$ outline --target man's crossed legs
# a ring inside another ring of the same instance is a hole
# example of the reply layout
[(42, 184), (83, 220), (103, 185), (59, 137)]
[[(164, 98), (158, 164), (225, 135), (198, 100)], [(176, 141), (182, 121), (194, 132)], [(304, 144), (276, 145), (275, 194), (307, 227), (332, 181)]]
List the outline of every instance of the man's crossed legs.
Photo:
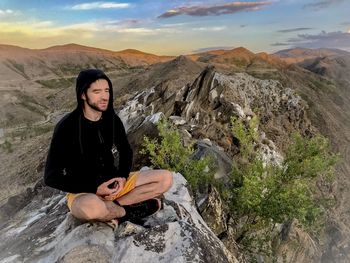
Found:
[(125, 216), (125, 210), (122, 206), (130, 205), (154, 198), (166, 192), (172, 185), (172, 173), (166, 170), (149, 170), (145, 171), (140, 171), (136, 179), (135, 188), (129, 192), (116, 199), (121, 206), (119, 206), (114, 202), (105, 200), (95, 194), (87, 193), (80, 194), (74, 198), (70, 208), (71, 212), (76, 218), (84, 220), (109, 221), (113, 219), (117, 219)]

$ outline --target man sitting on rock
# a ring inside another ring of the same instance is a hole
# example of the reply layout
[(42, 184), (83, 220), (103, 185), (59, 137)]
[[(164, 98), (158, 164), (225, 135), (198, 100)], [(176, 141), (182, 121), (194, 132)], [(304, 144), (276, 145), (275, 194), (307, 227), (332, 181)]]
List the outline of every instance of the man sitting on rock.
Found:
[(132, 151), (128, 142), (123, 124), (113, 109), (113, 92), (111, 80), (100, 70), (92, 69), (80, 71), (76, 84), (77, 108), (68, 114), (56, 125), (52, 139), (47, 159), (44, 178), (47, 185), (54, 188), (67, 192), (67, 205), (71, 212), (76, 218), (84, 220), (111, 221), (115, 223), (127, 220), (132, 221), (137, 221), (158, 211), (161, 207), (161, 202), (157, 197), (167, 191), (172, 186), (172, 173), (166, 170), (154, 170), (130, 172), (132, 164)]

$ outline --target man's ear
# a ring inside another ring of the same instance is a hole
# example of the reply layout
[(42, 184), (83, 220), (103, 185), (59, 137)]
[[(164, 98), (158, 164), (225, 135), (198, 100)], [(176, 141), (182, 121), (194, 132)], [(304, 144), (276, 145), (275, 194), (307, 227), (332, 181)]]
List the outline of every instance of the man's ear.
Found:
[(86, 96), (84, 91), (81, 96), (81, 99), (86, 100)]

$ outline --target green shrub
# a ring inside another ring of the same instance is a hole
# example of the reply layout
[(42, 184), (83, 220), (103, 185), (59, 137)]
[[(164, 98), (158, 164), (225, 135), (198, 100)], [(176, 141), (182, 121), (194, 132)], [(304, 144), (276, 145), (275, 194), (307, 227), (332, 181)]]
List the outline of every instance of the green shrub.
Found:
[(179, 132), (164, 120), (157, 123), (160, 139), (144, 138), (142, 154), (148, 155), (153, 167), (166, 169), (179, 172), (187, 179), (193, 192), (202, 185), (214, 184), (218, 189), (231, 217), (237, 222), (241, 222), (237, 230), (236, 240), (248, 254), (253, 255), (257, 253), (273, 258), (273, 239), (276, 234), (275, 228), (277, 224), (287, 223), (297, 219), (304, 229), (311, 231), (319, 226), (330, 200), (318, 198), (316, 187), (316, 182), (320, 180), (331, 180), (334, 175), (334, 167), (339, 157), (330, 151), (330, 145), (327, 139), (320, 135), (310, 138), (304, 138), (298, 134), (293, 134), (291, 139), (292, 143), (286, 152), (284, 160), (278, 165), (264, 162), (258, 148), (259, 136), (258, 130), (259, 120), (256, 116), (249, 121), (244, 121), (232, 117), (232, 134), (240, 140), (240, 152), (235, 160), (232, 173), (227, 183), (218, 183), (213, 180), (214, 168), (212, 159), (208, 157), (198, 160), (193, 160), (192, 157), (194, 152), (193, 145), (184, 146)]
[[(296, 219), (306, 228), (316, 226), (322, 214), (326, 209), (327, 200), (321, 200), (317, 198), (315, 186), (317, 180), (332, 179), (334, 172), (334, 167), (339, 157), (330, 151), (330, 145), (327, 139), (320, 135), (310, 138), (304, 138), (298, 134), (292, 134), (292, 142), (287, 151), (283, 161), (279, 166), (263, 162), (257, 146), (258, 132), (258, 119), (254, 118), (247, 123), (232, 117), (232, 133), (240, 140), (240, 154), (235, 163), (230, 181), (230, 187), (222, 195), (226, 202), (230, 204), (230, 213), (237, 218), (244, 218), (245, 222), (238, 241), (250, 248), (255, 245), (255, 252), (261, 252), (262, 247), (256, 247), (259, 243), (265, 246), (265, 252), (271, 252), (266, 250), (266, 239), (272, 240), (274, 227), (277, 223), (282, 224)], [(265, 234), (256, 234), (261, 231)], [(260, 242), (262, 237), (265, 242)]]
[(13, 152), (12, 143), (6, 139), (5, 142), (0, 145), (2, 149), (3, 148), (7, 153), (11, 153)]
[(34, 126), (33, 128), (33, 132), (35, 136), (38, 136), (52, 131), (54, 127), (53, 126), (52, 124), (47, 124), (49, 125), (45, 124), (47, 125)]
[(30, 79), (27, 74), (26, 74), (24, 69), (24, 65), (16, 62), (15, 60), (7, 59), (7, 64), (6, 62), (4, 63), (10, 66), (10, 68), (14, 69), (14, 70), (25, 78), (28, 79)]
[(155, 168), (167, 169), (173, 171), (181, 173), (187, 180), (192, 190), (196, 190), (199, 186), (208, 185), (213, 181), (214, 171), (214, 163), (211, 157), (207, 156), (199, 160), (194, 160), (192, 156), (194, 152), (193, 144), (186, 146), (183, 145), (180, 134), (176, 129), (164, 120), (162, 120), (157, 123), (157, 127), (159, 131), (160, 141), (155, 139), (151, 139), (145, 136), (141, 153), (149, 156), (152, 166)]
[(62, 78), (58, 78), (56, 79), (52, 79), (44, 80), (46, 79), (41, 80), (37, 80), (35, 81), (44, 87), (50, 89), (57, 89), (70, 87), (70, 86), (75, 82), (70, 79)]

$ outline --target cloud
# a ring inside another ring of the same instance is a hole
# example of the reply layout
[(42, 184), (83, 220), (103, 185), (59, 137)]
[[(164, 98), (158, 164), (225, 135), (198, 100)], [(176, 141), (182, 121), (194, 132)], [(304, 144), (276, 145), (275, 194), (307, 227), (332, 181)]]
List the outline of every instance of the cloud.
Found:
[(269, 5), (273, 2), (267, 1), (263, 1), (261, 2), (234, 2), (218, 5), (213, 5), (207, 6), (203, 5), (199, 6), (187, 6), (179, 7), (169, 10), (157, 17), (160, 18), (167, 18), (180, 15), (199, 16), (216, 16), (226, 14), (231, 14), (244, 11), (255, 11), (260, 10), (264, 6)]
[(327, 8), (340, 3), (345, 2), (345, 0), (317, 0), (313, 3), (311, 3), (304, 5), (304, 8), (309, 8), (315, 10), (324, 9), (322, 8)]
[[(112, 35), (120, 34), (130, 36), (135, 36), (156, 35), (181, 33), (181, 31), (174, 28), (159, 28), (145, 27), (146, 22), (143, 20), (138, 20), (118, 20), (98, 21), (79, 23), (63, 26), (57, 26), (51, 21), (29, 21), (12, 23), (6, 22), (0, 22), (0, 36), (4, 37), (5, 35), (16, 34), (23, 36), (34, 38), (41, 38), (43, 37), (47, 39), (52, 38), (58, 38), (60, 35), (62, 39), (76, 37), (87, 39), (92, 39), (101, 34)], [(143, 27), (140, 26), (141, 23)]]
[(295, 32), (309, 30), (314, 28), (305, 28), (299, 27), (301, 28), (293, 28), (289, 29), (279, 30), (276, 32), (282, 33), (286, 33)]
[(25, 22), (0, 22), (0, 33), (7, 33), (11, 32), (15, 33), (15, 32), (27, 34), (29, 35), (36, 32), (40, 33), (48, 31), (48, 34), (52, 25), (53, 27), (53, 22), (51, 21), (27, 21)]
[(36, 22), (31, 25), (33, 28), (37, 28), (40, 29), (38, 28), (46, 29), (46, 28), (54, 25), (55, 24), (51, 21), (38, 21), (40, 22)]
[(328, 32), (322, 31), (321, 33), (312, 35), (313, 34), (299, 34), (297, 37), (288, 39), (287, 41), (290, 45), (295, 46), (309, 48), (322, 48), (324, 47), (331, 48), (350, 49), (350, 30), (347, 32), (338, 31), (334, 32)]
[(8, 9), (4, 10), (0, 9), (0, 18), (2, 18), (14, 15), (16, 13), (12, 10)]
[(153, 35), (158, 33), (161, 29), (156, 29), (140, 27), (135, 27), (139, 22), (136, 20), (125, 20), (119, 21), (109, 21), (91, 22), (75, 24), (57, 28), (55, 30), (63, 33), (67, 31), (88, 32), (95, 33), (93, 32), (120, 33), (144, 34)]
[(76, 10), (82, 10), (101, 9), (118, 9), (129, 8), (131, 4), (127, 3), (123, 3), (107, 2), (93, 2), (91, 3), (85, 3), (79, 4), (69, 7), (69, 9)]
[(224, 26), (214, 26), (210, 27), (202, 27), (192, 28), (193, 31), (203, 31), (207, 32), (212, 31), (210, 32), (222, 31), (226, 29), (228, 27)]
[(125, 29), (121, 29), (115, 30), (115, 32), (122, 33), (143, 34), (144, 35), (156, 35), (159, 31), (159, 29), (143, 28), (123, 28)]
[(84, 22), (86, 23), (81, 23), (73, 24), (65, 26), (52, 28), (51, 27), (50, 31), (64, 32), (75, 31), (80, 32), (78, 31), (85, 32), (96, 32), (100, 29), (100, 23), (94, 22)]
[(14, 13), (12, 10), (8, 9), (4, 10), (0, 9), (0, 15), (5, 15)]
[[(80, 23), (72, 24), (64, 26), (59, 27), (55, 27), (49, 30), (62, 30), (60, 31), (69, 30), (77, 30), (96, 32), (94, 31), (103, 32), (124, 32), (130, 29), (135, 32), (138, 30), (136, 29), (140, 27), (140, 25), (146, 26), (144, 25), (147, 24), (147, 20), (127, 19), (123, 20), (105, 20), (89, 22)], [(140, 32), (142, 31), (140, 28)], [(147, 31), (149, 30), (145, 30), (143, 31)]]
[(95, 22), (95, 23), (100, 29), (105, 30), (111, 30), (125, 28), (130, 28), (135, 27), (142, 24), (146, 24), (146, 22), (141, 20), (133, 19), (128, 19), (124, 20), (115, 20), (105, 21)]
[(201, 48), (193, 51), (191, 52), (196, 53), (202, 53), (214, 50), (230, 50), (234, 48), (235, 47), (229, 46), (214, 46), (212, 47)]
[(187, 26), (191, 23), (185, 23), (181, 22), (183, 23), (178, 23), (166, 24), (162, 24), (161, 27), (173, 28), (177, 28)]
[(277, 42), (275, 43), (270, 44), (270, 46), (289, 46), (292, 44), (288, 43)]

